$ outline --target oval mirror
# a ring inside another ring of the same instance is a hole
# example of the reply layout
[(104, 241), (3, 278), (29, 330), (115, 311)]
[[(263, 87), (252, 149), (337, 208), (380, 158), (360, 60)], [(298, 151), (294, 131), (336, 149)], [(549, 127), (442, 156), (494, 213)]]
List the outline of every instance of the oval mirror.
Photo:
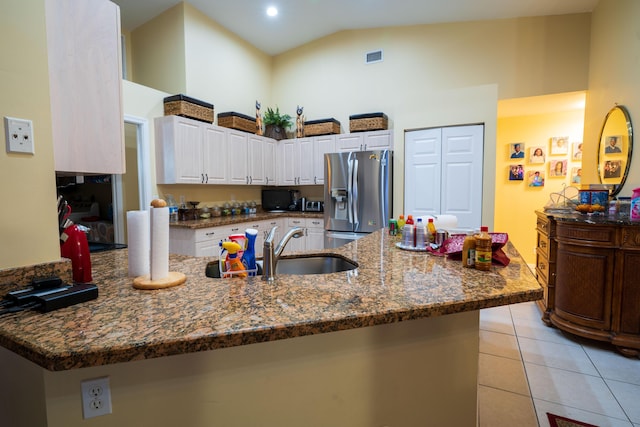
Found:
[(617, 105), (606, 114), (600, 134), (598, 153), (598, 173), (601, 183), (609, 186), (611, 196), (617, 195), (624, 185), (628, 172), (631, 161), (631, 157), (633, 145), (633, 139), (632, 126), (629, 113), (625, 107)]

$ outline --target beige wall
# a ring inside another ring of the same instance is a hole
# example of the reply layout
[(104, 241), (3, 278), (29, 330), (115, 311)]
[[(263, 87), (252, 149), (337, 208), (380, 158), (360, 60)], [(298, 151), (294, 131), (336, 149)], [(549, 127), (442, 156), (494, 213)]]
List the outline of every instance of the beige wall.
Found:
[(44, 24), (45, 20), (45, 0), (8, 0), (3, 2), (0, 17), (0, 113), (0, 119), (5, 116), (33, 120), (35, 154), (8, 154), (5, 149), (4, 122), (0, 134), (3, 142), (0, 151), (0, 198), (5, 206), (0, 212), (0, 269), (52, 261), (60, 258), (59, 241), (57, 226), (55, 178), (53, 156), (46, 37)]
[(154, 19), (139, 27), (130, 34), (130, 42), (132, 61), (132, 73), (131, 80), (146, 86), (172, 94), (186, 93), (185, 42), (184, 15), (184, 3), (180, 3), (164, 12)]
[[(275, 57), (273, 91), (275, 103), (287, 112), (295, 113), (295, 105), (304, 105), (307, 120), (334, 117), (341, 122), (343, 131), (348, 132), (350, 114), (383, 111), (389, 115), (395, 142), (394, 215), (403, 211), (404, 131), (408, 129), (474, 123), (485, 123), (484, 185), (482, 222), (493, 226), (495, 182), (496, 103), (500, 99), (582, 90), (587, 88), (590, 21), (590, 14), (560, 16), (389, 28), (340, 32)], [(364, 53), (381, 48), (384, 53), (383, 63), (364, 64)]]
[[(495, 209), (495, 231), (508, 232), (509, 237), (528, 264), (535, 265), (535, 249), (537, 244), (535, 228), (536, 220), (535, 210), (540, 210), (549, 202), (551, 193), (563, 191), (563, 186), (571, 186), (571, 168), (581, 167), (582, 162), (573, 160), (571, 153), (573, 143), (582, 141), (584, 121), (584, 109), (570, 111), (526, 116), (509, 117), (498, 119), (497, 134)], [(568, 136), (571, 142), (568, 154), (549, 156), (550, 137)], [(555, 160), (567, 160), (568, 172), (565, 178), (550, 177), (550, 162)], [(530, 148), (536, 146), (545, 147), (546, 161), (544, 165), (532, 164), (527, 161)], [(538, 170), (545, 172), (545, 187), (528, 187), (526, 177), (526, 172)], [(509, 167), (518, 164), (524, 165), (525, 177), (524, 181), (508, 181)], [(510, 145), (517, 142), (524, 144), (525, 150), (525, 159), (510, 159)]]
[[(584, 139), (589, 148), (584, 157), (585, 177), (592, 182), (598, 182), (596, 165), (597, 161), (597, 144), (602, 124), (607, 113), (616, 103), (628, 107), (632, 122), (636, 127), (636, 134), (640, 121), (640, 80), (638, 74), (640, 51), (640, 3), (636, 0), (601, 0), (593, 13), (589, 77), (589, 90), (586, 102)], [(633, 189), (640, 186), (640, 157), (637, 149), (640, 140), (635, 138), (636, 149), (632, 157), (629, 175), (620, 195), (630, 196)]]

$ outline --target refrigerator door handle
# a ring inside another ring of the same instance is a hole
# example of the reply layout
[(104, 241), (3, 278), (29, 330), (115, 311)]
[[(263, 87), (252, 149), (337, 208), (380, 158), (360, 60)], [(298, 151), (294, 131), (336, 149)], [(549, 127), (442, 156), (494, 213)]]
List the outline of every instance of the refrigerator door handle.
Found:
[(352, 183), (353, 191), (352, 203), (353, 217), (353, 221), (356, 231), (359, 227), (358, 202), (358, 170), (359, 162), (356, 157), (353, 160), (354, 165), (352, 178), (353, 184)]
[(354, 161), (351, 157), (351, 153), (350, 152), (347, 160), (348, 164), (347, 193), (347, 207), (349, 222), (351, 225), (353, 222), (353, 212), (352, 208), (353, 204), (353, 181), (352, 177), (353, 173)]

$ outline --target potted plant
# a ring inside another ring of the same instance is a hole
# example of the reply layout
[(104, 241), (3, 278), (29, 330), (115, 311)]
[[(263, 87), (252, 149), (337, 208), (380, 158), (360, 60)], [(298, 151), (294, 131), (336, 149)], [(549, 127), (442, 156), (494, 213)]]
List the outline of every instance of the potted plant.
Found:
[(263, 122), (265, 126), (265, 136), (278, 140), (286, 138), (286, 129), (292, 125), (292, 119), (290, 115), (286, 114), (281, 114), (277, 106), (275, 110), (268, 108), (263, 118)]

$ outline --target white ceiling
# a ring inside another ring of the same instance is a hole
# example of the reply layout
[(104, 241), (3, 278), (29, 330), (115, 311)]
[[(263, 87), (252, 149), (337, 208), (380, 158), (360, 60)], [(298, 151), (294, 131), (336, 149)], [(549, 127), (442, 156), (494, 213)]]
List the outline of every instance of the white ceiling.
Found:
[[(267, 54), (275, 55), (311, 41), (342, 30), (450, 22), (498, 19), (591, 12), (600, 0), (188, 0), (190, 4), (229, 30)], [(181, 1), (179, 0), (111, 0), (120, 6), (122, 26), (127, 30), (132, 30)], [(281, 12), (274, 18), (269, 18), (265, 12), (269, 5), (277, 6)]]

